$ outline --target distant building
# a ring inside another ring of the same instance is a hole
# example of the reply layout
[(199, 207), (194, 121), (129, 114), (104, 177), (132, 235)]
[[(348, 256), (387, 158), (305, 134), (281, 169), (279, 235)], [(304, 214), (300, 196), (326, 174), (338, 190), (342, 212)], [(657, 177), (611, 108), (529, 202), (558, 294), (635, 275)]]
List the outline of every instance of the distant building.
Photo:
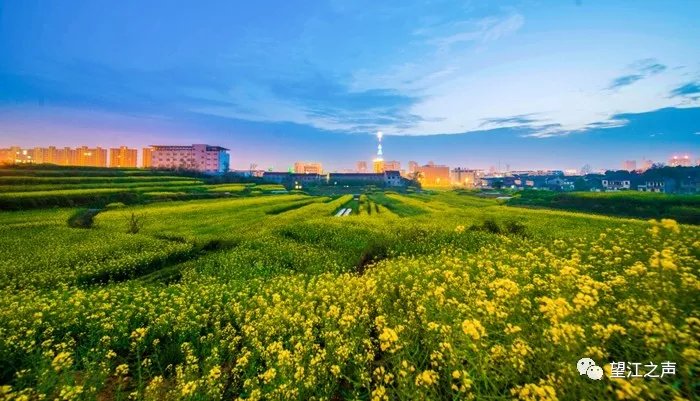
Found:
[(380, 158), (377, 158), (373, 160), (373, 171), (375, 174), (379, 174), (384, 172), (385, 171), (384, 160)]
[(398, 171), (386, 171), (382, 173), (329, 173), (327, 180), (327, 184), (332, 185), (367, 185), (390, 186), (394, 187), (407, 185), (407, 181), (402, 177)]
[(12, 159), (13, 161), (13, 153), (11, 149), (9, 148), (1, 148), (0, 151), (0, 164), (13, 164)]
[(626, 179), (602, 179), (601, 184), (604, 190), (609, 191), (627, 190), (631, 189), (631, 181)]
[(326, 180), (326, 176), (318, 174), (310, 173), (277, 172), (269, 172), (267, 171), (263, 173), (263, 179), (266, 181), (297, 188), (301, 185), (301, 187), (310, 184), (318, 185)]
[(75, 149), (67, 147), (59, 149), (53, 146), (48, 147), (36, 147), (29, 149), (21, 149), (18, 147), (11, 147), (9, 153), (12, 157), (8, 161), (15, 164), (33, 163), (38, 164), (54, 164), (68, 166), (80, 166), (103, 167), (107, 167), (107, 150), (100, 147), (92, 148), (84, 146)]
[(623, 163), (622, 168), (623, 170), (630, 171), (635, 171), (637, 167), (636, 165), (636, 161), (634, 160), (625, 160)]
[(510, 175), (503, 176), (502, 174), (497, 174), (481, 178), (482, 177), (478, 177), (477, 186), (489, 188), (532, 189), (558, 191), (571, 191), (575, 189), (575, 182), (580, 176), (566, 176), (555, 170), (544, 175), (541, 171), (521, 172), (517, 172)]
[(54, 164), (68, 166), (106, 166), (101, 163), (106, 163), (106, 150), (101, 148), (90, 149), (84, 146), (77, 149), (67, 147), (59, 149), (53, 146), (47, 147), (36, 147), (29, 149), (25, 149), (15, 146), (4, 149), (0, 149), (0, 163), (9, 164), (24, 164), (28, 163), (41, 164)]
[(644, 192), (671, 193), (675, 192), (676, 188), (676, 180), (669, 178), (660, 178), (662, 179), (648, 180), (638, 186), (637, 190)]
[(34, 158), (36, 163), (41, 163), (63, 165), (70, 165), (72, 160), (76, 161), (75, 153), (76, 151), (70, 148), (63, 148), (59, 149), (54, 146), (44, 147), (34, 147)]
[(57, 163), (56, 164), (60, 165), (69, 166), (73, 166), (78, 165), (78, 149), (73, 149), (69, 147), (64, 147), (56, 150)]
[(230, 173), (237, 176), (249, 178), (249, 177), (253, 177), (262, 178), (265, 172), (265, 170), (255, 169), (249, 169), (247, 170), (230, 170)]
[(124, 168), (129, 167), (133, 168), (137, 166), (137, 150), (135, 149), (127, 148), (126, 146), (122, 146), (118, 148), (110, 148), (109, 153), (109, 167), (116, 168)]
[(367, 162), (365, 161), (359, 161), (356, 163), (356, 167), (355, 171), (358, 173), (366, 173), (367, 171)]
[(676, 193), (687, 194), (695, 194), (700, 193), (700, 176), (697, 174), (693, 176), (688, 176), (680, 180), (679, 184), (676, 188)]
[(692, 162), (691, 158), (687, 155), (681, 156), (677, 156), (675, 155), (669, 159), (668, 164), (669, 166), (674, 167), (682, 166), (683, 167), (690, 167), (692, 163)]
[(642, 163), (641, 170), (644, 171), (648, 170), (652, 168), (654, 163), (652, 160), (650, 160), (646, 159), (648, 160), (643, 160)]
[(418, 172), (419, 166), (419, 164), (415, 161), (409, 161), (408, 164), (408, 173), (411, 174)]
[(367, 185), (388, 186), (405, 186), (407, 182), (398, 171), (387, 171), (383, 173), (341, 173), (317, 174), (303, 174), (287, 172), (264, 172), (263, 177), (265, 181), (276, 183), (291, 187), (296, 187), (300, 185), (302, 188), (307, 185), (338, 185), (361, 186)]
[(560, 175), (552, 176), (546, 178), (544, 189), (556, 191), (573, 191), (575, 188), (575, 181), (572, 176), (567, 177)]
[(451, 171), (451, 182), (453, 185), (462, 186), (468, 188), (473, 188), (479, 184), (478, 170), (460, 168), (456, 168)]
[(384, 161), (384, 171), (400, 171), (401, 169), (401, 163), (398, 161)]
[(294, 163), (294, 172), (300, 174), (322, 174), (323, 172), (321, 163), (309, 162), (303, 162), (299, 161)]
[(228, 149), (218, 146), (214, 146), (203, 144), (195, 144), (190, 146), (164, 145), (153, 145), (144, 150), (144, 158), (143, 163), (144, 167), (155, 168), (192, 170), (207, 173), (226, 173), (229, 169), (229, 158)]
[(107, 167), (107, 150), (100, 147), (92, 148), (88, 148), (87, 146), (83, 146), (76, 149), (77, 155), (77, 162), (75, 165), (79, 166), (102, 167)]
[[(266, 181), (275, 183), (279, 184), (283, 184), (293, 179), (296, 174), (288, 172), (277, 172), (265, 171), (263, 174), (263, 179)], [(307, 176), (311, 179), (311, 174)]]
[(14, 153), (13, 158), (13, 163), (16, 164), (22, 164), (35, 163), (32, 150), (22, 149), (20, 149)]
[(397, 187), (406, 185), (405, 179), (401, 176), (400, 172), (395, 170), (388, 170), (384, 172), (384, 182), (386, 186)]
[(607, 172), (601, 179), (601, 189), (605, 191), (636, 190), (643, 181), (640, 174), (623, 172)]
[(143, 168), (150, 168), (152, 164), (152, 154), (153, 150), (151, 147), (147, 147), (142, 149), (142, 162), (141, 164)]
[(450, 170), (448, 166), (440, 165), (436, 165), (431, 162), (428, 164), (418, 168), (419, 177), (418, 178), (422, 186), (447, 186), (451, 185)]

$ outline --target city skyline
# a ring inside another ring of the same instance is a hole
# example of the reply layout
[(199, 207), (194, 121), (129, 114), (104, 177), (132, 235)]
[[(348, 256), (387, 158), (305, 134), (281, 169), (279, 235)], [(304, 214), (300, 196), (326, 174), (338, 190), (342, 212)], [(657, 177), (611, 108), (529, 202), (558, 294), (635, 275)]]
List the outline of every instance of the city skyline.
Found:
[[(215, 145), (178, 145), (150, 145), (139, 149), (123, 145), (106, 148), (99, 146), (92, 147), (85, 145), (73, 147), (62, 147), (53, 145), (24, 147), (14, 146), (7, 148), (0, 148), (0, 165), (7, 163), (11, 164), (42, 163), (70, 166), (123, 167), (154, 168), (151, 158), (154, 150), (160, 148), (192, 149), (192, 147), (213, 148), (224, 150), (228, 156), (229, 150)], [(419, 167), (444, 167), (458, 172), (466, 167), (467, 171), (487, 171), (493, 173), (506, 173), (522, 171), (562, 171), (570, 175), (584, 174), (584, 170), (601, 172), (607, 170), (645, 171), (656, 165), (675, 167), (680, 166), (692, 167), (700, 164), (700, 159), (689, 153), (670, 154), (665, 160), (652, 160), (647, 158), (622, 160), (620, 168), (594, 169), (587, 164), (578, 168), (551, 168), (547, 169), (531, 168), (520, 169), (514, 168), (508, 163), (488, 166), (488, 169), (462, 165), (448, 165), (430, 160), (424, 163), (409, 159), (405, 165), (400, 160), (385, 160), (376, 157), (372, 162), (376, 171), (379, 163), (381, 171), (398, 171), (412, 173)], [(293, 165), (281, 168), (267, 167), (252, 163), (247, 168), (237, 169), (229, 166), (229, 160), (227, 155), (225, 164), (230, 169), (219, 171), (292, 171), (296, 173), (307, 173), (322, 174), (326, 172), (351, 172), (363, 173), (368, 172), (368, 160), (356, 160), (354, 168), (323, 169), (323, 161), (315, 160), (295, 160)], [(81, 157), (89, 159), (96, 156), (101, 161), (77, 162)], [(160, 166), (155, 168), (174, 167), (174, 166)]]
[(620, 169), (622, 160), (666, 161), (672, 154), (700, 155), (700, 55), (697, 51), (700, 29), (692, 18), (700, 12), (700, 3), (692, 1), (646, 2), (632, 7), (623, 3), (579, 1), (511, 1), (494, 5), (463, 3), (373, 5), (365, 2), (327, 2), (303, 5), (265, 1), (253, 4), (213, 3), (206, 7), (125, 1), (104, 8), (85, 1), (4, 4), (0, 23), (0, 147), (66, 146), (143, 147), (153, 144), (213, 143), (231, 149), (231, 167), (244, 170), (252, 163), (281, 170), (300, 160), (319, 161), (329, 170), (353, 169), (358, 160), (371, 161), (376, 154), (376, 131), (383, 131), (383, 157), (387, 160), (428, 162), (483, 169), (499, 164), (516, 169), (567, 169), (589, 164), (595, 169)]

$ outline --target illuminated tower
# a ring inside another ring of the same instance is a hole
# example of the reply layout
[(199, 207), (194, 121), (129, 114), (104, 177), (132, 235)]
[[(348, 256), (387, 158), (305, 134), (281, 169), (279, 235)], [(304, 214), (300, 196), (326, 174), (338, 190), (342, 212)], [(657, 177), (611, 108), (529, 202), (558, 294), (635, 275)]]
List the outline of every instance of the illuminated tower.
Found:
[(382, 156), (383, 154), (381, 141), (382, 141), (383, 134), (380, 130), (377, 134), (378, 143), (377, 148), (377, 157), (373, 161), (373, 169), (375, 173), (383, 173), (385, 169), (384, 168), (384, 161)]

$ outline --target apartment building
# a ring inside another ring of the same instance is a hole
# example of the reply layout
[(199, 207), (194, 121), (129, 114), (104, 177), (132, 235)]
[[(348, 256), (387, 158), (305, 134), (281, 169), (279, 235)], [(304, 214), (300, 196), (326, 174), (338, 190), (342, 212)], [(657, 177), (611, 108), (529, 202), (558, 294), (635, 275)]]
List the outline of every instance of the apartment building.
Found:
[(109, 167), (116, 168), (124, 168), (128, 167), (133, 168), (137, 167), (137, 150), (129, 148), (125, 146), (122, 146), (118, 148), (110, 148), (109, 153)]
[(39, 164), (53, 164), (67, 166), (82, 166), (107, 167), (107, 150), (99, 147), (91, 148), (84, 146), (75, 149), (69, 147), (61, 148), (51, 147), (37, 147), (29, 149), (23, 149), (19, 147), (12, 147), (4, 149), (0, 149), (0, 163), (11, 164), (24, 164), (28, 163)]
[(435, 165), (433, 162), (418, 168), (418, 178), (421, 185), (428, 186), (447, 186), (451, 185), (450, 169), (448, 166), (440, 165)]
[(299, 161), (294, 163), (294, 172), (298, 174), (323, 174), (322, 164), (314, 162), (303, 162)]
[(226, 173), (229, 169), (229, 158), (228, 149), (218, 146), (213, 146), (205, 144), (194, 144), (189, 146), (167, 145), (154, 145), (144, 149), (143, 156), (143, 166), (148, 168), (177, 169), (191, 170), (209, 173)]
[(384, 171), (400, 171), (401, 169), (401, 165), (400, 161), (393, 160), (391, 161), (384, 161)]
[(75, 165), (79, 166), (102, 167), (107, 167), (107, 149), (99, 147), (93, 148), (88, 148), (87, 146), (83, 146), (76, 149), (77, 155), (77, 162)]
[(142, 159), (141, 166), (144, 168), (151, 168), (152, 166), (152, 154), (153, 150), (151, 147), (147, 147), (142, 149)]
[(478, 170), (461, 168), (456, 168), (451, 171), (451, 181), (453, 185), (462, 186), (468, 188), (474, 188), (480, 184), (480, 173)]

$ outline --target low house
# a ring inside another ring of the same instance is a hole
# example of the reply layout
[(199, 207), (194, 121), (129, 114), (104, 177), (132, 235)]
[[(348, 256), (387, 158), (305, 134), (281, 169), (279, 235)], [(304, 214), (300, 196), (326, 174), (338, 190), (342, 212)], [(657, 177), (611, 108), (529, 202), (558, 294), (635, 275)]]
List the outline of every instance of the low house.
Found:
[(545, 183), (547, 189), (555, 191), (573, 191), (575, 188), (575, 181), (570, 177), (566, 177), (562, 175), (560, 176), (552, 176), (548, 177)]
[(680, 183), (677, 188), (677, 193), (688, 194), (695, 194), (700, 193), (700, 179), (697, 177), (690, 177), (680, 180)]
[(305, 174), (286, 172), (265, 172), (263, 175), (263, 180), (287, 186), (325, 185), (365, 186), (369, 185), (398, 187), (407, 185), (408, 181), (400, 175), (400, 171), (386, 171), (382, 173), (340, 173), (318, 174)]
[(387, 186), (393, 187), (406, 186), (407, 180), (401, 176), (400, 171), (391, 170), (393, 171), (384, 171), (384, 184)]
[(328, 185), (343, 185), (354, 186), (375, 185), (380, 186), (384, 185), (384, 173), (330, 173), (328, 176)]
[(289, 186), (301, 184), (318, 184), (325, 180), (325, 175), (315, 174), (292, 173), (288, 172), (265, 172), (263, 175), (263, 180)]
[(631, 180), (627, 179), (610, 179), (606, 178), (601, 180), (601, 185), (605, 191), (611, 191), (628, 190), (632, 188), (631, 184)]
[(644, 192), (669, 193), (675, 192), (676, 188), (676, 180), (668, 178), (662, 178), (664, 179), (648, 180), (638, 186), (637, 190)]

